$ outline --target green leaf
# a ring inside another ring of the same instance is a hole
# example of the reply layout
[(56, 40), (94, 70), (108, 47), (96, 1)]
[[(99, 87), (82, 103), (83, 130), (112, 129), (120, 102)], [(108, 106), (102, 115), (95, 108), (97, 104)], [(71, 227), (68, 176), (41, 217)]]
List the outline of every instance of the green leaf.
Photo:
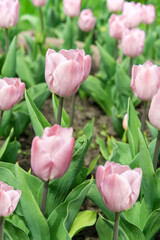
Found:
[(87, 227), (92, 226), (95, 224), (97, 216), (97, 212), (91, 211), (92, 210), (87, 210), (85, 211), (79, 212), (72, 225), (69, 233), (70, 238), (71, 238), (75, 235), (80, 231)]
[(13, 135), (14, 129), (12, 128), (8, 137), (5, 141), (3, 145), (0, 150), (0, 160), (4, 154), (6, 150), (10, 140)]
[(153, 138), (157, 138), (158, 133), (158, 129), (153, 126), (147, 121), (147, 125)]
[(42, 213), (41, 212), (39, 207), (29, 187), (25, 178), (24, 172), (16, 163), (16, 175), (18, 182), (18, 186), (20, 190), (21, 188), (22, 194), (20, 200), (21, 208), (22, 206), (22, 211), (24, 215), (26, 222), (32, 234), (34, 240), (50, 240), (50, 235), (48, 225)]
[(92, 184), (92, 180), (88, 180), (83, 183), (77, 187), (78, 188), (73, 189), (66, 199), (64, 203), (60, 204), (52, 213), (49, 217), (48, 219), (49, 229), (50, 227), (51, 239), (55, 240), (64, 239), (68, 240), (72, 238), (70, 238), (68, 233), (80, 208), (86, 196), (88, 191)]
[(0, 181), (4, 182), (10, 186), (13, 186), (14, 189), (18, 189), (17, 186), (17, 182), (16, 178), (10, 170), (6, 168), (0, 166)]
[(123, 68), (119, 66), (121, 65), (117, 65), (115, 77), (115, 81), (117, 89), (118, 89), (119, 93), (124, 94), (126, 94), (128, 97), (131, 93), (130, 82), (130, 79), (123, 69)]
[(106, 145), (105, 146), (105, 141), (102, 139), (98, 137), (96, 139), (96, 143), (99, 145), (100, 149), (100, 151), (105, 160), (108, 160), (109, 157)]
[(7, 221), (5, 221), (4, 228), (4, 240), (18, 240), (22, 239), (25, 240), (29, 240), (29, 238), (24, 231), (19, 228), (18, 228), (11, 223)]
[(12, 163), (16, 163), (17, 159), (18, 150), (19, 150), (21, 145), (18, 141), (14, 140), (15, 141), (10, 142), (7, 147), (3, 155), (1, 160), (4, 161)]
[(1, 73), (3, 77), (15, 77), (16, 69), (16, 37), (14, 37), (9, 47), (9, 49), (4, 63), (2, 69)]
[(100, 157), (100, 155), (99, 155), (94, 159), (93, 160), (90, 165), (87, 172), (87, 176), (91, 174), (97, 163)]
[(27, 106), (30, 116), (33, 126), (35, 133), (38, 136), (42, 136), (44, 128), (47, 127), (51, 127), (51, 126), (47, 120), (44, 116), (39, 110), (36, 106), (35, 104), (29, 95), (29, 94), (26, 89), (25, 94), (25, 95)]

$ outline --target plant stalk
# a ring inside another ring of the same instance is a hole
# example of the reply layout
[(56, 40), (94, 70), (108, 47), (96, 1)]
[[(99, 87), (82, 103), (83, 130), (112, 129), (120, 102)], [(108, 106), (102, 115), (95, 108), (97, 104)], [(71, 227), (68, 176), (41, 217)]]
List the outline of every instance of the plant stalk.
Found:
[(0, 240), (3, 240), (3, 232), (5, 219), (4, 217), (0, 217)]
[(45, 215), (45, 211), (46, 207), (47, 196), (48, 190), (49, 180), (45, 182), (44, 181), (43, 195), (42, 196), (41, 207), (41, 211), (43, 214), (44, 215)]
[(118, 238), (118, 229), (120, 214), (120, 212), (116, 212), (115, 214), (115, 218), (114, 229), (113, 236), (113, 240), (117, 240)]
[(147, 111), (148, 103), (149, 102), (145, 101), (143, 103), (143, 111), (142, 116), (141, 127), (141, 131), (143, 134), (145, 127), (145, 123), (147, 115)]
[(59, 100), (58, 115), (57, 118), (57, 124), (61, 125), (61, 120), (63, 105), (63, 97), (60, 97)]
[(41, 33), (44, 34), (44, 25), (43, 16), (42, 7), (39, 7), (40, 20), (41, 26)]
[(114, 59), (117, 60), (118, 46), (118, 40), (116, 40), (116, 42), (114, 50)]
[(154, 169), (156, 172), (158, 161), (159, 150), (160, 144), (160, 129), (158, 132), (158, 136), (157, 137), (155, 151), (154, 150), (153, 164)]
[(75, 103), (76, 95), (75, 93), (72, 97), (71, 111), (70, 125), (72, 128), (74, 119), (75, 107)]
[(8, 53), (9, 45), (9, 41), (8, 32), (8, 28), (6, 28), (5, 31), (5, 39), (6, 51), (6, 55)]
[(128, 72), (129, 79), (131, 76), (132, 66), (133, 62), (133, 58), (131, 56), (130, 59)]

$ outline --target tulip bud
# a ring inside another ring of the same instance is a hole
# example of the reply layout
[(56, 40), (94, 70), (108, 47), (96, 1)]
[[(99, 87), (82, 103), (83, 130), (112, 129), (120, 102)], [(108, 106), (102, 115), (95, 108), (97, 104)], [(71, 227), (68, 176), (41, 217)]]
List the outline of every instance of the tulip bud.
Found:
[(124, 2), (124, 5), (122, 14), (126, 17), (129, 27), (132, 28), (136, 27), (141, 23), (142, 19), (143, 12), (142, 7), (143, 6), (139, 3), (129, 2)]
[(158, 65), (154, 65), (150, 62), (148, 61), (142, 65), (137, 65), (139, 66), (134, 65), (132, 69), (132, 74), (131, 83), (130, 85), (133, 92), (135, 96), (144, 101), (148, 101), (152, 99), (155, 94), (156, 94), (160, 87), (160, 67), (156, 66)]
[(57, 53), (54, 50), (48, 49), (46, 56), (45, 75), (45, 79), (49, 88), (51, 92), (53, 92), (59, 96), (64, 97), (70, 96), (74, 95), (77, 91), (81, 83), (88, 77), (91, 67), (91, 58), (89, 55), (85, 56), (85, 54), (84, 50), (78, 50), (80, 49), (74, 50), (63, 50), (63, 49)]
[(142, 18), (142, 22), (146, 24), (152, 24), (154, 22), (156, 13), (155, 12), (155, 6), (150, 4), (151, 5), (142, 5), (143, 14)]
[(100, 165), (97, 170), (96, 175), (96, 184), (99, 191), (102, 194), (103, 200), (106, 206), (110, 211), (115, 212), (119, 212), (130, 209), (136, 201), (138, 197), (140, 190), (142, 175), (142, 170), (139, 168), (132, 170), (127, 165), (123, 166), (117, 163), (111, 162), (106, 162), (104, 166)]
[(72, 159), (73, 152), (75, 140), (72, 136), (73, 130), (72, 128), (63, 128), (59, 125), (55, 125), (51, 128), (48, 127), (44, 129), (44, 131), (42, 137), (40, 138), (37, 136), (33, 139), (31, 149), (31, 166), (34, 173), (40, 178), (45, 181), (59, 178), (63, 176), (67, 170), (69, 166)]
[(63, 0), (64, 11), (67, 16), (71, 17), (75, 17), (79, 15), (80, 14), (81, 4), (81, 0)]
[(120, 15), (112, 14), (109, 20), (109, 32), (110, 36), (116, 39), (121, 39), (124, 31), (128, 28), (128, 24), (125, 17), (122, 15)]
[(153, 99), (152, 99), (150, 107), (148, 116), (149, 118), (150, 123), (159, 130), (160, 130), (160, 89), (153, 97)]
[(124, 0), (107, 0), (107, 8), (108, 8), (110, 12), (117, 12), (122, 11), (124, 2)]
[(124, 130), (127, 130), (128, 124), (128, 115), (127, 112), (124, 116), (122, 124)]
[(4, 79), (0, 79), (0, 110), (6, 111), (7, 110), (12, 109), (17, 102), (21, 99), (24, 93), (25, 86), (24, 82), (23, 84), (19, 78), (2, 78)]
[(141, 54), (142, 54), (144, 48), (145, 38), (145, 32), (137, 28), (137, 29), (128, 30), (123, 33), (121, 44), (121, 48), (123, 52), (125, 55), (134, 58), (132, 57), (136, 57)]
[(13, 187), (7, 185), (6, 183), (0, 182), (0, 212), (0, 216), (2, 217), (6, 217), (10, 215), (16, 208), (18, 203), (21, 196), (21, 191), (19, 190), (14, 190)]
[(94, 28), (96, 20), (91, 10), (89, 9), (84, 9), (80, 14), (79, 20), (78, 21), (78, 25), (81, 30), (85, 32), (89, 32), (90, 31)]
[(37, 7), (41, 7), (45, 5), (46, 4), (46, 0), (32, 0), (32, 3)]
[(3, 28), (9, 28), (15, 26), (17, 24), (19, 16), (19, 0), (0, 0), (0, 27)]

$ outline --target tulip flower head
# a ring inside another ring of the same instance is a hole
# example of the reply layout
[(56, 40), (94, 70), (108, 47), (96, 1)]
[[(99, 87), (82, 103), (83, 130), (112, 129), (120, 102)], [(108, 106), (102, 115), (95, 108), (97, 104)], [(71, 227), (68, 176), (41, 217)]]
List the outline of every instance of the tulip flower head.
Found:
[(63, 128), (59, 125), (55, 125), (51, 128), (47, 127), (46, 129), (45, 127), (43, 134), (41, 138), (37, 136), (33, 139), (31, 149), (31, 166), (34, 173), (40, 178), (45, 181), (59, 178), (63, 176), (67, 170), (69, 166), (72, 159), (73, 152), (75, 140), (72, 136), (73, 130), (72, 128)]
[(156, 94), (160, 87), (160, 67), (156, 66), (158, 65), (154, 65), (150, 62), (148, 61), (142, 65), (137, 65), (139, 66), (134, 65), (132, 69), (132, 74), (131, 83), (130, 85), (133, 92), (136, 97), (144, 101), (148, 101), (152, 99), (155, 94)]
[(19, 190), (14, 190), (13, 187), (10, 186), (5, 183), (1, 182), (0, 183), (0, 217), (6, 217), (10, 215), (16, 208), (18, 203), (21, 196), (21, 191)]
[(0, 27), (3, 28), (9, 28), (15, 26), (17, 24), (19, 16), (19, 0), (0, 0)]
[(130, 209), (136, 201), (138, 197), (140, 190), (142, 175), (142, 170), (139, 168), (132, 170), (127, 165), (123, 166), (117, 163), (111, 162), (106, 162), (104, 166), (100, 165), (97, 170), (96, 175), (96, 184), (99, 191), (102, 194), (103, 200), (106, 206), (110, 211), (115, 212), (119, 212)]
[(53, 50), (52, 49), (48, 49), (46, 56), (45, 75), (45, 79), (49, 88), (51, 92), (53, 92), (59, 96), (62, 97), (66, 97), (74, 95), (77, 91), (80, 85), (83, 81), (85, 81), (89, 74), (91, 67), (91, 59), (90, 55), (85, 55), (85, 54), (84, 50), (78, 50), (80, 49), (74, 50), (63, 50), (63, 49), (57, 53)]
[(128, 27), (128, 24), (125, 17), (122, 15), (120, 15), (112, 14), (109, 20), (109, 32), (110, 36), (116, 39), (121, 39), (123, 34)]
[(18, 78), (2, 78), (4, 79), (0, 79), (0, 110), (4, 111), (12, 109), (17, 102), (21, 99), (24, 93), (25, 88), (25, 84), (21, 82), (22, 81)]
[(75, 17), (79, 15), (80, 14), (81, 4), (81, 0), (63, 0), (64, 11), (67, 16), (71, 17)]
[(96, 20), (94, 16), (92, 11), (89, 9), (84, 9), (80, 14), (78, 22), (78, 25), (81, 30), (85, 32), (89, 32), (94, 28)]
[(160, 88), (159, 91), (154, 95), (152, 100), (151, 103), (148, 116), (149, 118), (150, 123), (159, 130), (160, 130), (160, 110), (159, 112), (160, 108)]
[(45, 5), (46, 4), (46, 0), (32, 0), (32, 3), (37, 7), (41, 7)]
[(142, 22), (146, 24), (152, 24), (154, 22), (156, 14), (155, 11), (155, 6), (150, 4), (148, 5), (142, 5), (143, 14), (142, 18)]
[(110, 12), (117, 12), (122, 11), (124, 2), (124, 0), (107, 0), (107, 7)]
[(125, 16), (129, 26), (131, 28), (137, 27), (142, 21), (143, 12), (142, 7), (143, 6), (139, 3), (129, 2), (124, 2), (123, 13), (122, 11), (123, 16)]
[(123, 33), (121, 44), (121, 48), (123, 52), (126, 56), (133, 57), (131, 58), (139, 56), (143, 52), (145, 41), (145, 32), (137, 28), (136, 29), (128, 30)]
[(128, 114), (126, 113), (123, 118), (123, 120), (122, 125), (124, 130), (127, 130), (128, 124)]

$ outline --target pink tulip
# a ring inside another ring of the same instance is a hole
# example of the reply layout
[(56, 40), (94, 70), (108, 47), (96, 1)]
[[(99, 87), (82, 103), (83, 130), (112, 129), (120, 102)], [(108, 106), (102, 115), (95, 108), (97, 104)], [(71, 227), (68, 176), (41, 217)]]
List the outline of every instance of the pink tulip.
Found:
[(124, 2), (123, 12), (122, 13), (126, 18), (128, 22), (130, 28), (132, 28), (136, 27), (141, 23), (142, 19), (143, 11), (142, 12), (142, 7), (140, 3), (128, 2)]
[(139, 66), (134, 65), (132, 69), (132, 77), (130, 86), (135, 96), (144, 101), (148, 101), (152, 99), (155, 94), (156, 94), (160, 87), (160, 67), (156, 66), (158, 65), (154, 65), (150, 62), (148, 61), (142, 65), (137, 65)]
[(0, 0), (0, 27), (3, 28), (9, 28), (15, 26), (17, 24), (19, 16), (19, 0)]
[(81, 6), (81, 0), (63, 0), (64, 11), (67, 16), (74, 17), (78, 16), (80, 14)]
[(149, 111), (149, 120), (151, 124), (155, 127), (160, 130), (160, 89), (153, 97), (153, 99), (152, 99)]
[(96, 181), (97, 187), (100, 193), (102, 194), (103, 200), (106, 206), (110, 211), (115, 212), (120, 212), (125, 210), (131, 208), (136, 201), (138, 197), (140, 189), (141, 182), (142, 176), (142, 170), (139, 168), (132, 170), (127, 165), (123, 166), (117, 163), (110, 162), (106, 162), (104, 166), (100, 165), (97, 170), (96, 175)]
[(0, 110), (6, 111), (7, 110), (12, 109), (17, 102), (21, 99), (24, 93), (25, 86), (24, 82), (23, 84), (19, 78), (2, 78), (4, 79), (0, 79)]
[(0, 183), (0, 216), (2, 217), (6, 217), (10, 215), (16, 208), (18, 203), (21, 196), (21, 191), (19, 190), (14, 190), (13, 187), (10, 186), (5, 183), (1, 182)]
[(63, 176), (67, 170), (69, 166), (72, 159), (73, 152), (75, 140), (72, 136), (73, 130), (72, 128), (63, 128), (59, 125), (55, 125), (51, 128), (48, 127), (44, 129), (44, 131), (42, 137), (40, 138), (37, 136), (33, 139), (31, 149), (31, 166), (34, 173), (40, 178), (45, 181), (59, 178)]
[(155, 11), (155, 6), (150, 4), (151, 5), (142, 5), (143, 14), (142, 18), (142, 22), (146, 24), (152, 24), (154, 22), (156, 14)]
[(112, 14), (109, 20), (109, 32), (110, 36), (116, 39), (121, 39), (124, 31), (126, 30), (127, 27), (128, 29), (128, 24), (125, 17), (122, 15), (120, 15)]
[(94, 28), (96, 20), (91, 10), (89, 9), (84, 9), (80, 14), (79, 20), (78, 21), (78, 25), (81, 30), (85, 32), (89, 32), (90, 31)]
[(117, 12), (122, 11), (124, 2), (124, 0), (107, 0), (107, 8), (108, 8), (110, 12)]
[(70, 96), (74, 95), (77, 91), (81, 83), (88, 77), (91, 67), (91, 58), (89, 55), (85, 56), (85, 54), (84, 50), (78, 50), (80, 49), (74, 50), (63, 50), (63, 49), (57, 53), (54, 50), (48, 49), (46, 56), (45, 77), (48, 86), (51, 92), (53, 92), (59, 96), (64, 97)]
[(125, 55), (134, 58), (132, 57), (136, 57), (141, 54), (142, 54), (144, 48), (145, 40), (145, 32), (137, 28), (137, 29), (128, 30), (123, 34), (121, 44), (121, 48), (123, 52)]
[(122, 125), (124, 130), (127, 130), (128, 124), (128, 114), (126, 113), (123, 118), (123, 120)]
[(32, 0), (33, 4), (37, 7), (41, 7), (45, 5), (46, 4), (46, 0)]

